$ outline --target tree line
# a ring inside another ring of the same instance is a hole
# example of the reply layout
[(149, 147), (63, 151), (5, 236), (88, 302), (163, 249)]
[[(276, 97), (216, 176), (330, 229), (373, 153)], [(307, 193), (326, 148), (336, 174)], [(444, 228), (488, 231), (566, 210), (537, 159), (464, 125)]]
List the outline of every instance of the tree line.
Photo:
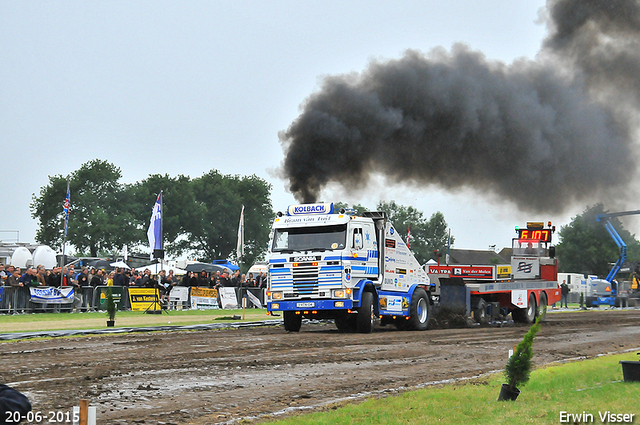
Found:
[(133, 184), (123, 184), (121, 169), (106, 161), (96, 159), (86, 163), (66, 177), (60, 175), (50, 176), (48, 184), (42, 187), (38, 195), (34, 194), (30, 205), (32, 217), (38, 220), (39, 224), (36, 235), (37, 242), (61, 248), (63, 241), (63, 222), (62, 203), (69, 183), (71, 199), (67, 241), (79, 251), (95, 257), (120, 250), (126, 245), (132, 247), (148, 246), (147, 231), (153, 205), (159, 192), (163, 191), (163, 234), (165, 250), (170, 257), (189, 253), (190, 258), (207, 261), (235, 256), (237, 233), (242, 205), (245, 205), (245, 250), (242, 264), (251, 264), (265, 252), (271, 220), (274, 214), (270, 198), (271, 184), (256, 176), (223, 175), (214, 169), (198, 178), (155, 174)]
[[(159, 192), (163, 191), (163, 236), (168, 257), (186, 254), (191, 258), (207, 262), (216, 259), (236, 258), (237, 234), (241, 208), (245, 205), (245, 252), (241, 262), (247, 266), (262, 258), (267, 248), (271, 222), (275, 215), (270, 198), (272, 187), (268, 182), (256, 176), (224, 175), (213, 169), (197, 179), (182, 175), (174, 176), (155, 174), (132, 184), (123, 184), (120, 168), (106, 161), (96, 159), (86, 163), (68, 176), (56, 175), (49, 177), (49, 182), (33, 195), (30, 207), (32, 217), (39, 222), (35, 241), (62, 249), (64, 217), (62, 207), (68, 181), (71, 194), (71, 204), (67, 240), (79, 252), (96, 257), (119, 251), (126, 245), (135, 249), (147, 246), (147, 231), (152, 208)], [(428, 219), (417, 209), (382, 200), (375, 209), (387, 212), (396, 229), (405, 238), (411, 225), (411, 249), (422, 264), (435, 256), (434, 250), (444, 252), (449, 242), (448, 226), (441, 212), (436, 212)], [(358, 214), (369, 209), (356, 204), (353, 208)], [(349, 207), (338, 202), (336, 208)]]
[[(188, 254), (190, 258), (208, 262), (214, 259), (235, 258), (238, 226), (241, 208), (245, 205), (245, 253), (241, 263), (248, 265), (264, 257), (274, 212), (270, 198), (272, 187), (268, 182), (256, 176), (223, 175), (214, 169), (197, 178), (155, 174), (132, 184), (123, 184), (121, 169), (106, 161), (96, 159), (86, 163), (68, 176), (50, 176), (48, 184), (32, 197), (31, 216), (39, 222), (35, 241), (61, 249), (63, 240), (63, 217), (62, 206), (68, 181), (71, 194), (71, 205), (67, 241), (80, 252), (95, 257), (119, 251), (126, 245), (134, 248), (147, 247), (147, 231), (152, 207), (159, 192), (163, 192), (164, 210), (163, 235), (168, 256)], [(619, 249), (596, 216), (607, 212), (601, 203), (587, 208), (559, 230), (560, 241), (556, 248), (560, 271), (606, 276), (612, 263), (619, 257)], [(444, 215), (439, 211), (426, 218), (423, 213), (413, 207), (400, 205), (393, 201), (381, 202), (375, 208), (380, 211), (386, 211), (392, 223), (405, 240), (411, 226), (410, 246), (420, 264), (436, 257), (435, 251), (442, 253), (456, 241), (449, 231)], [(627, 245), (628, 265), (633, 268), (640, 263), (640, 242), (622, 224), (618, 218), (612, 218), (611, 222)], [(337, 202), (335, 208), (351, 208), (358, 214), (369, 209), (361, 205), (353, 205)]]

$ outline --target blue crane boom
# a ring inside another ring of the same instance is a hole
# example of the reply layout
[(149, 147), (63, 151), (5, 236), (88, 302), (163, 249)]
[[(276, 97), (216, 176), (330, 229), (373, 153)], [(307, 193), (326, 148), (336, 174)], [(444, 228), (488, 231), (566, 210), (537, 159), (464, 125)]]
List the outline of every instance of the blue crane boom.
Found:
[(606, 229), (620, 250), (620, 255), (614, 266), (610, 271), (606, 278), (607, 281), (611, 283), (627, 258), (627, 248), (626, 244), (611, 223), (609, 218), (630, 215), (640, 214), (640, 210), (636, 210), (634, 211), (628, 211), (613, 213), (599, 214), (596, 216), (596, 220), (603, 223)]

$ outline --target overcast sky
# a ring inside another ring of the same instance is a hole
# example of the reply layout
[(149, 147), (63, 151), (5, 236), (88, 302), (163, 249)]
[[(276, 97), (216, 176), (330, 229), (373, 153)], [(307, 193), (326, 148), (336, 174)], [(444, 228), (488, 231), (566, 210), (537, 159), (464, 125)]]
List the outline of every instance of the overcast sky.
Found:
[[(332, 1), (147, 1), (6, 1), (0, 2), (0, 144), (3, 154), (3, 200), (0, 207), (0, 230), (18, 230), (21, 242), (33, 242), (38, 223), (30, 217), (29, 202), (51, 175), (66, 175), (94, 157), (109, 161), (122, 169), (124, 183), (132, 183), (154, 173), (183, 174), (196, 178), (214, 168), (225, 174), (256, 174), (273, 184), (272, 199), (275, 210), (282, 210), (295, 201), (275, 172), (284, 156), (277, 134), (291, 125), (307, 96), (318, 90), (323, 76), (363, 71), (371, 60), (399, 59), (407, 48), (427, 52), (439, 46), (449, 49), (459, 41), (493, 59), (509, 63), (520, 57), (534, 58), (547, 31), (539, 16), (544, 0)], [(514, 227), (528, 220), (552, 220), (560, 227), (586, 207), (571, 209), (561, 216), (533, 216), (517, 212), (514, 207), (472, 190), (450, 194), (432, 187), (423, 189), (377, 185), (359, 194), (346, 196), (333, 186), (323, 193), (324, 200), (357, 203), (372, 207), (381, 199), (416, 207), (427, 216), (441, 210), (455, 235), (457, 248), (486, 249), (491, 245), (510, 246)], [(16, 233), (0, 233), (0, 240), (14, 239)]]

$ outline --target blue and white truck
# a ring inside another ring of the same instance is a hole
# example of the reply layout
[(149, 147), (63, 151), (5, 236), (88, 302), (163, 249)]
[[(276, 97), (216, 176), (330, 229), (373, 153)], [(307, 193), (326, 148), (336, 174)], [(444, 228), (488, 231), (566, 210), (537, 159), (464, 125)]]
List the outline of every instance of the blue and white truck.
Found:
[(340, 331), (372, 332), (375, 321), (393, 323), (400, 329), (426, 330), (433, 301), (431, 295), (432, 286), (428, 276), (383, 212), (366, 212), (359, 216), (347, 214), (344, 210), (335, 212), (332, 203), (290, 205), (286, 214), (279, 213), (273, 223), (268, 252), (269, 279), (267, 293), (268, 314), (282, 312), (285, 330), (299, 332), (303, 318), (332, 318)]

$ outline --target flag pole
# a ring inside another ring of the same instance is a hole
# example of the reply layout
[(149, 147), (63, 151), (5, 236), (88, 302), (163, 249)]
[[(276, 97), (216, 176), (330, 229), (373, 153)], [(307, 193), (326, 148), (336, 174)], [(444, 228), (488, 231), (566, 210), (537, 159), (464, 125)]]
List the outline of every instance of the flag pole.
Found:
[(451, 232), (451, 228), (449, 228), (449, 232), (447, 244), (446, 263), (447, 267), (449, 265), (450, 257), (450, 246)]
[(244, 255), (244, 205), (242, 205), (241, 213), (240, 218), (238, 230), (238, 237), (236, 253), (238, 265), (241, 266), (241, 260)]
[[(160, 199), (160, 249), (162, 252), (162, 258), (156, 258), (156, 263), (162, 263), (164, 259), (164, 255), (163, 228), (163, 218), (164, 214), (163, 205), (163, 190), (161, 190), (159, 195)], [(157, 271), (157, 266), (156, 269)]]
[(60, 287), (64, 286), (63, 285), (64, 273), (64, 267), (66, 255), (65, 256), (66, 246), (66, 241), (67, 235), (69, 214), (70, 202), (70, 191), (69, 182), (67, 179), (67, 191), (65, 199), (64, 204), (63, 210), (65, 214), (65, 220), (63, 241), (62, 252), (61, 264), (61, 268)]

